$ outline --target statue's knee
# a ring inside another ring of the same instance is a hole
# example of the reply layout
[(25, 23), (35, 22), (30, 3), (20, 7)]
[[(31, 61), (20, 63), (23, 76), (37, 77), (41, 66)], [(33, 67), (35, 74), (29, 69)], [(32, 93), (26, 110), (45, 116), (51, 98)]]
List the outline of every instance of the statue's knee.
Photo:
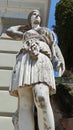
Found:
[(43, 84), (38, 84), (40, 85), (35, 85), (34, 89), (32, 90), (34, 90), (34, 94), (35, 102), (36, 106), (42, 108), (42, 109), (46, 107), (47, 101), (48, 95), (49, 97), (48, 87), (47, 86)]
[(46, 101), (44, 96), (40, 95), (38, 97), (37, 95), (35, 99), (36, 105), (37, 107), (42, 108), (42, 109), (46, 107)]

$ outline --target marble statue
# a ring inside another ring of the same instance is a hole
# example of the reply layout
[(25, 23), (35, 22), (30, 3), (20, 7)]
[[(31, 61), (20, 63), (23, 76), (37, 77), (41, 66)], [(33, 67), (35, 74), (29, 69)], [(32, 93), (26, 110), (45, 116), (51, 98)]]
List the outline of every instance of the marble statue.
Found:
[(54, 33), (49, 29), (45, 27), (42, 27), (40, 26), (41, 22), (41, 18), (39, 10), (33, 10), (28, 16), (28, 21), (29, 25), (26, 26), (22, 25), (14, 26), (7, 29), (6, 34), (11, 37), (17, 40), (22, 40), (23, 42), (23, 46), (20, 50), (16, 57), (16, 63), (13, 69), (11, 83), (11, 87), (10, 85), (9, 91), (12, 96), (17, 96), (18, 98), (18, 107), (17, 111), (13, 117), (13, 122), (15, 129), (16, 130), (34, 130), (34, 128), (36, 124), (34, 124), (34, 103), (37, 109), (38, 123), (39, 130), (55, 130), (55, 126), (53, 112), (51, 106), (50, 99), (50, 95), (56, 93), (55, 79), (54, 76), (54, 69), (58, 71), (60, 76), (64, 73), (65, 67), (64, 59), (58, 46), (56, 43), (56, 39)]

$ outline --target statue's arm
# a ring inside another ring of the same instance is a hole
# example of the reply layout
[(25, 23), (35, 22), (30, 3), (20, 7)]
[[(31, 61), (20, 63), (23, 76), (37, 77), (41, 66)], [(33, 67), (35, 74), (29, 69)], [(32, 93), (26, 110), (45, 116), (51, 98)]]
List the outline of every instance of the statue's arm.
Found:
[(52, 45), (51, 46), (52, 55), (53, 59), (52, 57), (53, 61), (53, 65), (56, 71), (57, 70), (58, 71), (58, 75), (60, 78), (63, 74), (65, 70), (65, 63), (64, 58), (59, 47), (56, 43), (56, 37), (54, 33), (55, 32), (51, 32), (50, 38), (51, 40)]
[(46, 38), (47, 43), (50, 48), (52, 56), (52, 61), (54, 69), (55, 70), (59, 71), (58, 72), (58, 76), (61, 77), (63, 74), (65, 70), (65, 62), (62, 54), (60, 49), (56, 43), (56, 37), (54, 33), (54, 32), (47, 28), (42, 28), (44, 29), (40, 32), (43, 34), (42, 37), (44, 35)]
[(65, 70), (65, 63), (64, 58), (62, 54), (60, 49), (56, 43), (55, 49), (56, 53), (56, 55), (58, 60), (57, 69), (59, 74), (58, 74), (60, 78), (62, 76)]
[(19, 31), (19, 28), (22, 26), (20, 25), (16, 26), (13, 26), (7, 29), (6, 32), (7, 35), (16, 40), (22, 40), (23, 36), (23, 32)]

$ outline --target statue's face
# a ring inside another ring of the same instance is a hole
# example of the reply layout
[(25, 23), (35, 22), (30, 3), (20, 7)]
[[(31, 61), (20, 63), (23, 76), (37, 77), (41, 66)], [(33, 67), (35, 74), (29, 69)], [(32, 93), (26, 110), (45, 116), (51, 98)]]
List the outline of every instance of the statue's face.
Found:
[(39, 13), (36, 11), (35, 13), (34, 11), (31, 17), (31, 24), (40, 24), (41, 20)]

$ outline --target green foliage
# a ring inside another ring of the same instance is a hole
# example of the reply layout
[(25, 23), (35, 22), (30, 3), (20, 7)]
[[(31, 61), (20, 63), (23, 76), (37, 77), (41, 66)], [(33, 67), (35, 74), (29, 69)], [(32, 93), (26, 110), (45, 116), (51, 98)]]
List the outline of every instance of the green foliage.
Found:
[(55, 14), (56, 26), (54, 27), (54, 31), (55, 31), (58, 37), (59, 46), (60, 46), (62, 52), (65, 59), (67, 69), (73, 68), (73, 0), (59, 0), (61, 1), (57, 3), (56, 8)]
[(63, 114), (63, 116), (68, 117), (73, 117), (73, 96), (71, 92), (72, 92), (71, 88), (68, 86), (62, 85), (64, 84), (59, 84), (57, 87), (56, 95), (54, 96), (57, 103), (59, 107), (59, 108)]

